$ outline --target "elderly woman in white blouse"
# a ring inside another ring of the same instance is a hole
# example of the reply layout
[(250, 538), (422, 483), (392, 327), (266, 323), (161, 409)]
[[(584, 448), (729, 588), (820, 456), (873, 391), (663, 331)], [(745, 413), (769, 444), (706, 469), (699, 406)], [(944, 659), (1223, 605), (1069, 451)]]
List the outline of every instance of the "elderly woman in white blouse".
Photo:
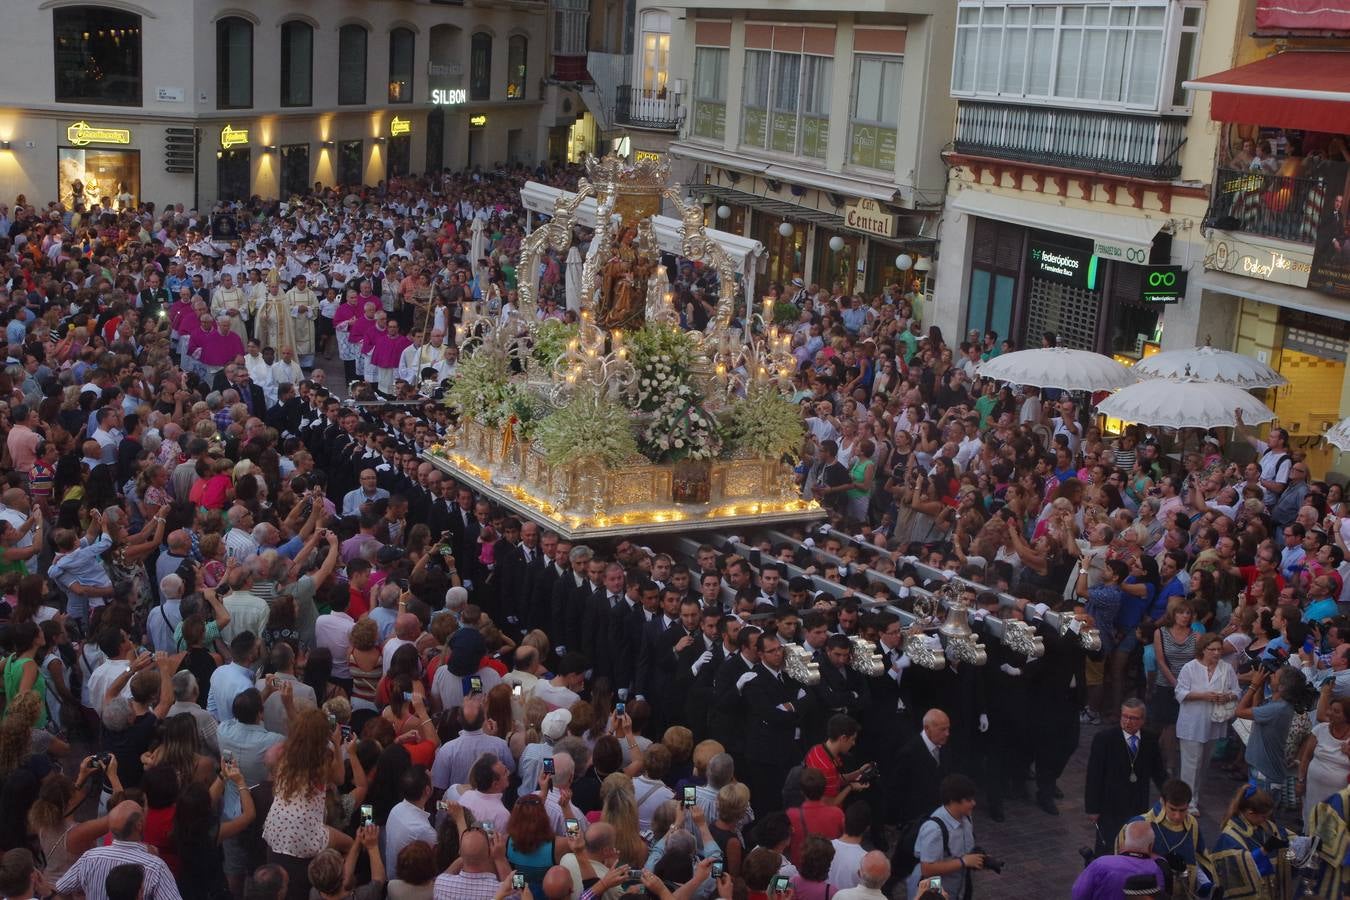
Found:
[(1232, 666), (1222, 660), (1223, 646), (1221, 635), (1210, 633), (1198, 636), (1196, 643), (1196, 659), (1189, 661), (1181, 668), (1175, 687), (1175, 694), (1180, 706), (1176, 727), (1181, 750), (1180, 778), (1192, 788), (1192, 812), (1198, 811), (1200, 784), (1197, 773), (1206, 764), (1218, 739), (1223, 737), (1232, 718), (1231, 704), (1238, 698), (1239, 688), (1237, 676)]

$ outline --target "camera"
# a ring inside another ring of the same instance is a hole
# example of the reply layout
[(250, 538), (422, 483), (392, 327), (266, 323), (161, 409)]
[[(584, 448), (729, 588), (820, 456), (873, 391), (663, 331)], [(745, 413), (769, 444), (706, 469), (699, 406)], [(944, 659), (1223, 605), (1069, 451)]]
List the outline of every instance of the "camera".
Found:
[(620, 701), (615, 704), (614, 710), (616, 715), (621, 716), (625, 715), (626, 711), (626, 705), (625, 701)]
[(984, 859), (983, 868), (997, 875), (1002, 873), (1005, 865), (1005, 861), (996, 857), (977, 846), (972, 848), (971, 852), (982, 855)]
[(868, 762), (863, 768), (857, 780), (862, 784), (871, 784), (880, 776), (875, 763)]

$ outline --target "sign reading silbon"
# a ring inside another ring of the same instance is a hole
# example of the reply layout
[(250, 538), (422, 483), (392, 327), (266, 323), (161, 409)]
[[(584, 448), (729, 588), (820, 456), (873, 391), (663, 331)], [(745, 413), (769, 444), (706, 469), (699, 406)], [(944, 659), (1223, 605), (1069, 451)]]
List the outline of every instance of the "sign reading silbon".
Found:
[(862, 197), (856, 203), (845, 205), (845, 223), (849, 228), (879, 237), (894, 237), (896, 225), (896, 216), (883, 211), (877, 201)]

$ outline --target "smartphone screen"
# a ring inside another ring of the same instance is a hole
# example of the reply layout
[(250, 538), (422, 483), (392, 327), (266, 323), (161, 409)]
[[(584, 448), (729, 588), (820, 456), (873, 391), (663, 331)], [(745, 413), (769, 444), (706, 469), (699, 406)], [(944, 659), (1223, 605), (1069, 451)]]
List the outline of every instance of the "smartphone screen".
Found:
[(683, 804), (686, 808), (693, 807), (696, 802), (696, 787), (685, 787), (683, 790)]
[(476, 675), (470, 677), (470, 688), (472, 694), (478, 694), (482, 693), (482, 682), (481, 677)]
[(615, 711), (616, 715), (622, 716), (626, 714), (626, 703), (623, 701), (618, 701), (615, 706)]
[(363, 804), (360, 809), (363, 825), (369, 826), (373, 823), (373, 804)]
[(942, 878), (939, 876), (929, 878), (927, 887), (932, 890), (943, 890)]
[(721, 861), (717, 861), (713, 863), (711, 870), (711, 877), (715, 880), (720, 879), (724, 873), (725, 869), (724, 863)]
[(516, 699), (520, 699), (523, 694), (522, 687), (519, 683), (512, 685), (512, 696)]
[(543, 769), (544, 773), (551, 776), (555, 774), (554, 760), (552, 757), (544, 758), (543, 765)]
[(525, 886), (526, 881), (524, 875), (517, 873), (512, 876), (512, 888), (515, 890), (522, 890)]
[(579, 821), (573, 818), (569, 818), (564, 821), (568, 836), (576, 836), (579, 832)]
[(789, 887), (789, 878), (786, 876), (779, 875), (774, 877), (773, 882), (773, 893), (786, 893)]

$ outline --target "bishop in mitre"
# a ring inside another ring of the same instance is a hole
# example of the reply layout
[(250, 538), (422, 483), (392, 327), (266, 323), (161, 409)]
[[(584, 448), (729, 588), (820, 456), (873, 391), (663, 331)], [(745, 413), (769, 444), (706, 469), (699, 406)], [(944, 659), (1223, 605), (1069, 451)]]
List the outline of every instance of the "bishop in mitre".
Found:
[(249, 318), (250, 304), (248, 295), (244, 289), (234, 285), (231, 277), (227, 274), (221, 276), (221, 280), (212, 293), (210, 305), (212, 316), (216, 318), (225, 316), (229, 318), (232, 331), (239, 336), (241, 343), (247, 343), (249, 337), (245, 325)]
[(293, 321), (292, 325), (295, 354), (303, 368), (312, 368), (314, 364), (315, 330), (314, 323), (318, 313), (320, 299), (309, 286), (307, 277), (304, 273), (296, 275), (291, 288), (285, 294), (287, 306)]
[(274, 268), (269, 274), (262, 292), (254, 299), (255, 329), (259, 343), (264, 347), (270, 347), (279, 352), (284, 346), (296, 350), (295, 336), (291, 312), (288, 306), (287, 295), (281, 292), (278, 272)]

